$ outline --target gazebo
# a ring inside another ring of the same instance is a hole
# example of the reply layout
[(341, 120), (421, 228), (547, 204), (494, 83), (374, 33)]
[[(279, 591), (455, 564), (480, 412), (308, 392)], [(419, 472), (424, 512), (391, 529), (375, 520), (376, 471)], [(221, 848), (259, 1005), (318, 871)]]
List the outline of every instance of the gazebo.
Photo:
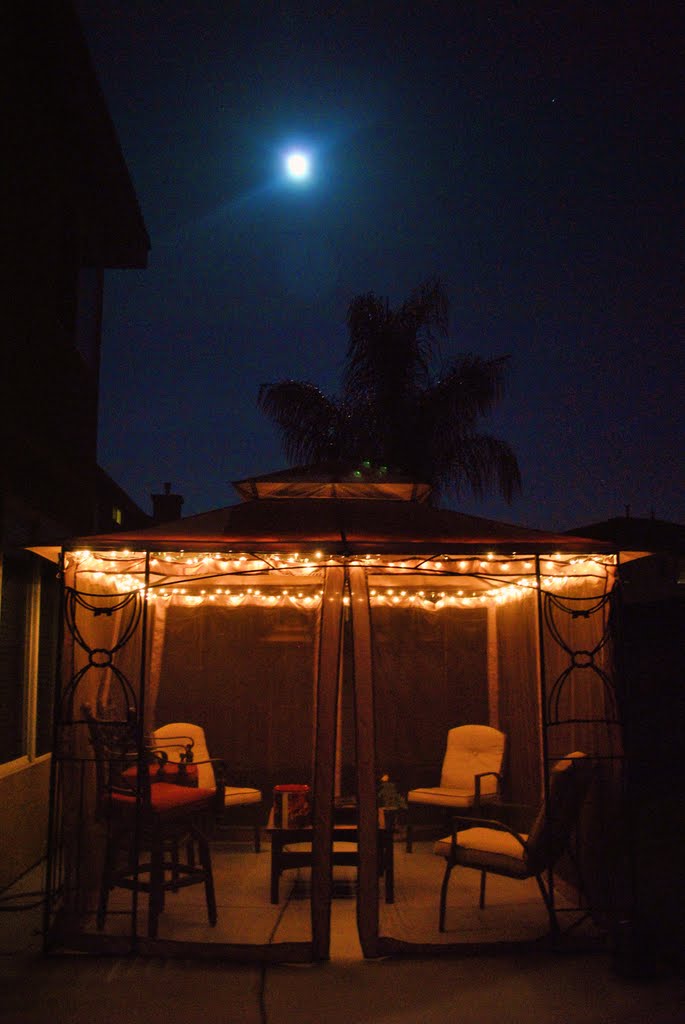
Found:
[[(321, 960), (329, 955), (333, 868), (331, 839), (336, 797), (355, 798), (358, 832), (357, 917), (364, 956), (453, 950), (454, 942), (385, 934), (379, 915), (377, 792), (380, 775), (387, 772), (401, 793), (438, 777), (448, 727), (466, 723), (492, 724), (507, 734), (506, 801), (536, 806), (547, 792), (549, 766), (570, 751), (581, 750), (592, 758), (598, 781), (576, 841), (585, 876), (582, 912), (605, 923), (627, 899), (616, 867), (623, 753), (612, 643), (613, 606), (619, 561), (634, 556), (609, 543), (512, 526), (432, 506), (428, 486), (365, 467), (348, 472), (322, 468), (287, 471), (238, 482), (240, 503), (138, 531), (78, 538), (47, 554), (59, 558), (64, 586), (63, 647), (55, 719), (46, 947), (122, 951), (208, 953), (239, 959)], [(92, 923), (104, 839), (95, 811), (93, 755), (82, 710), (87, 704), (114, 721), (135, 715), (142, 749), (153, 729), (169, 721), (202, 723), (211, 755), (226, 762), (232, 784), (258, 786), (268, 802), (275, 784), (309, 784), (312, 796), (312, 854), (307, 935), (279, 943), (240, 924), (220, 939), (146, 937), (135, 891), (113, 924), (98, 931)]]

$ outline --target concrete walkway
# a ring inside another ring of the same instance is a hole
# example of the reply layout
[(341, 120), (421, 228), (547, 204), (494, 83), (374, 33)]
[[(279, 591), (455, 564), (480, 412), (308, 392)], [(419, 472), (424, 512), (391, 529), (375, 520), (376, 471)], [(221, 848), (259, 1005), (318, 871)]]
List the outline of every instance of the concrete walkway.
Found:
[(239, 1024), (354, 1024), (371, 1021), (386, 1024), (441, 1024), (455, 1020), (462, 1024), (582, 1024), (681, 1024), (685, 1016), (685, 982), (668, 977), (638, 984), (613, 975), (607, 960), (598, 956), (534, 957), (459, 960), (337, 961), (306, 967), (264, 967), (190, 961), (84, 958), (46, 958), (39, 954), (1, 958), (0, 985), (3, 989), (0, 1017), (4, 1024), (104, 1024), (170, 1021), (197, 1024), (228, 1022)]
[(381, 1024), (490, 1024), (681, 1024), (685, 1019), (685, 980), (663, 969), (644, 982), (619, 977), (605, 954), (525, 954), (482, 957), (364, 961), (357, 956), (352, 908), (346, 904), (334, 910), (334, 937), (331, 962), (301, 966), (267, 966), (152, 958), (107, 958), (73, 955), (44, 957), (40, 951), (40, 908), (0, 914), (0, 1022), (6, 1024), (106, 1024), (168, 1021), (177, 1024), (361, 1024), (366, 1021)]

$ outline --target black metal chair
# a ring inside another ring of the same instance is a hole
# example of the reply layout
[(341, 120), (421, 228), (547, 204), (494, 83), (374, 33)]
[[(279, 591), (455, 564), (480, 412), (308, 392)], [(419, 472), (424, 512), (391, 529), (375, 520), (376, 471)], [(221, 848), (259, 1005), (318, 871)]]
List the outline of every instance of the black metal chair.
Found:
[(583, 752), (572, 752), (555, 764), (551, 773), (548, 799), (540, 809), (529, 834), (520, 833), (501, 821), (456, 816), (453, 821), (451, 834), (436, 843), (433, 851), (447, 860), (440, 893), (439, 930), (444, 933), (448, 885), (452, 871), (457, 865), (481, 871), (480, 908), (485, 908), (486, 879), (488, 873), (524, 880), (535, 876), (549, 916), (551, 930), (557, 933), (559, 929), (552, 894), (545, 883), (544, 874), (552, 870), (565, 852), (570, 854), (569, 843), (592, 780), (592, 764)]
[(204, 884), (209, 924), (216, 925), (217, 915), (208, 832), (222, 796), (216, 789), (197, 786), (194, 768), (185, 762), (171, 762), (166, 754), (148, 750), (140, 757), (137, 719), (132, 709), (125, 721), (97, 719), (88, 705), (82, 708), (95, 756), (97, 792), (96, 816), (106, 827), (106, 843), (96, 920), (98, 930), (104, 929), (110, 891), (116, 887), (147, 893), (149, 897), (147, 934), (152, 938), (157, 937), (159, 916), (164, 908), (165, 894), (189, 885)]
[(203, 786), (217, 786), (218, 790), (223, 792), (223, 799), (219, 805), (219, 818), (218, 825), (223, 825), (224, 813), (236, 807), (250, 807), (253, 817), (252, 826), (255, 852), (260, 853), (260, 845), (262, 794), (259, 789), (248, 786), (233, 786), (226, 783), (226, 768), (224, 762), (220, 759), (210, 757), (203, 728), (197, 724), (184, 722), (177, 722), (164, 725), (156, 729), (153, 735), (153, 740), (156, 749), (166, 751), (170, 757), (174, 758), (174, 751), (183, 750), (185, 744), (190, 744), (192, 751), (191, 760), (200, 767), (199, 776), (199, 784)]

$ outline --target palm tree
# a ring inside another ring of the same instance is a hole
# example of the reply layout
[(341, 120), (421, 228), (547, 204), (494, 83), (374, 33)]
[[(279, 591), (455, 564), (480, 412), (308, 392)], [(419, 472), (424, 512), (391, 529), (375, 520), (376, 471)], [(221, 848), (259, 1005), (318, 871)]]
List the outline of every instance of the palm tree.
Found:
[(340, 397), (327, 397), (313, 383), (287, 380), (260, 386), (258, 405), (281, 431), (286, 458), (293, 464), (311, 465), (320, 462), (381, 465), (432, 486), (434, 497), (451, 494), (458, 497), (468, 488), (478, 497), (494, 486), (509, 502), (522, 483), (515, 454), (507, 443), (477, 430), (478, 420), (489, 413), (502, 397), (506, 358), (485, 359), (474, 355), (460, 355), (436, 369), (440, 356), (440, 342), (448, 336), (448, 308), (445, 287), (439, 279), (432, 279), (420, 285), (398, 309), (371, 292), (354, 297), (346, 314), (349, 338)]

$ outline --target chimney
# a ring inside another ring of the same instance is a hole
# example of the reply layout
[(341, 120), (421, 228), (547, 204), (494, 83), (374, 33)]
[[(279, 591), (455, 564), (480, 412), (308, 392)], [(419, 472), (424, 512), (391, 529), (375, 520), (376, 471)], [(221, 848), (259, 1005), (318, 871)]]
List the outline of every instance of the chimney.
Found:
[(184, 500), (182, 495), (171, 493), (171, 483), (166, 482), (164, 485), (164, 494), (151, 494), (153, 506), (153, 519), (155, 523), (160, 523), (173, 521), (181, 518), (181, 510)]

